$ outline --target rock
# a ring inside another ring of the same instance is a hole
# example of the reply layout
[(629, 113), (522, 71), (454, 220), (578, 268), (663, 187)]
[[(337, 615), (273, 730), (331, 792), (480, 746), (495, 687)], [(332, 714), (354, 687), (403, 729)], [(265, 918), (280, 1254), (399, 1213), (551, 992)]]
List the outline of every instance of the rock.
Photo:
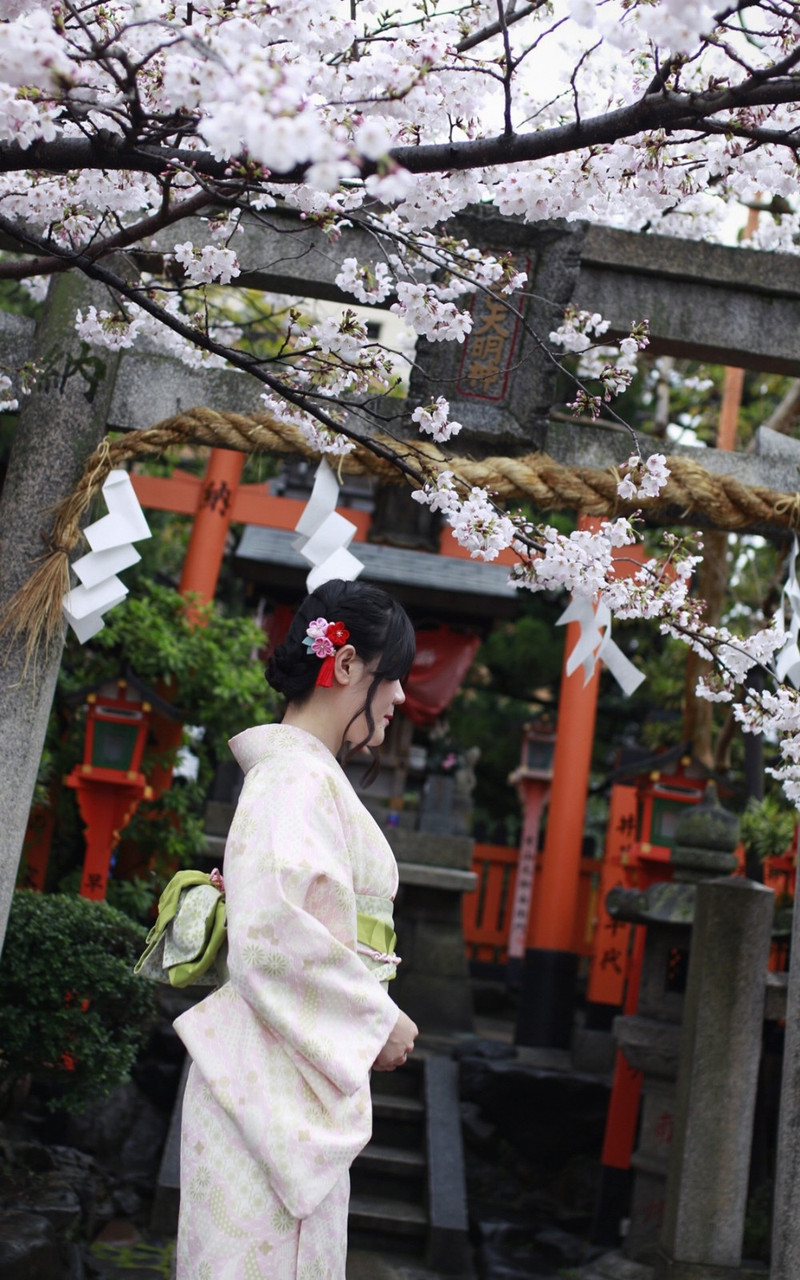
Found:
[(108, 1099), (99, 1102), (85, 1115), (68, 1117), (66, 1136), (70, 1144), (91, 1155), (118, 1178), (145, 1192), (151, 1191), (156, 1179), (162, 1150), (169, 1121), (169, 1114), (155, 1106), (132, 1081), (115, 1089)]
[(53, 1150), (36, 1141), (4, 1141), (1, 1148), (4, 1160), (18, 1167), (23, 1168), (33, 1173), (46, 1173), (52, 1171), (55, 1166)]
[(461, 1059), (461, 1091), (463, 1100), (477, 1103), (485, 1120), (496, 1124), (499, 1135), (520, 1152), (551, 1181), (572, 1157), (587, 1151), (600, 1151), (604, 1135), (608, 1098), (607, 1084), (592, 1077), (557, 1072), (514, 1061), (481, 1059), (472, 1056)]
[(83, 1258), (83, 1250), (80, 1244), (73, 1242), (62, 1242), (61, 1249), (63, 1264), (63, 1280), (86, 1280), (86, 1271)]
[(557, 1272), (551, 1267), (547, 1258), (532, 1239), (530, 1231), (519, 1224), (500, 1221), (486, 1221), (477, 1223), (482, 1242), (479, 1249), (480, 1263), (480, 1273), (484, 1280), (556, 1280)]
[(19, 1209), (45, 1218), (50, 1222), (58, 1235), (73, 1236), (79, 1231), (82, 1219), (82, 1208), (80, 1199), (75, 1190), (56, 1176), (39, 1183), (28, 1199), (28, 1203), (23, 1202), (19, 1204)]
[(15, 1209), (0, 1210), (0, 1274), (4, 1280), (63, 1280), (64, 1274), (53, 1227), (50, 1221), (42, 1215)]
[(484, 1118), (478, 1105), (472, 1102), (461, 1103), (460, 1110), (463, 1131), (466, 1141), (482, 1152), (493, 1148), (497, 1131), (495, 1125)]
[(135, 1189), (123, 1183), (112, 1191), (112, 1202), (118, 1214), (128, 1218), (132, 1218), (141, 1211), (143, 1202), (142, 1198)]
[(133, 1077), (142, 1094), (155, 1106), (165, 1112), (171, 1112), (177, 1093), (185, 1052), (174, 1031), (170, 1028), (171, 1038), (163, 1037), (164, 1054), (174, 1041), (181, 1055), (173, 1061), (164, 1061), (148, 1062), (134, 1068)]
[(518, 1057), (518, 1050), (514, 1045), (495, 1040), (474, 1037), (466, 1040), (456, 1046), (453, 1050), (452, 1056), (457, 1059), (472, 1057), (493, 1061), (512, 1059)]
[(57, 1183), (67, 1186), (73, 1190), (79, 1199), (84, 1234), (91, 1236), (97, 1228), (98, 1221), (114, 1215), (113, 1207), (104, 1215), (101, 1210), (101, 1204), (109, 1195), (109, 1176), (92, 1156), (71, 1147), (54, 1146), (49, 1148), (54, 1164), (54, 1177)]
[(603, 1280), (652, 1280), (652, 1268), (627, 1258), (623, 1253), (615, 1251), (603, 1255), (593, 1264), (592, 1273)]
[(136, 1122), (139, 1108), (139, 1092), (134, 1084), (128, 1083), (115, 1089), (108, 1098), (100, 1100), (83, 1114), (67, 1116), (64, 1143), (93, 1156), (107, 1167), (116, 1169), (124, 1142)]
[(592, 1251), (588, 1249), (585, 1240), (556, 1226), (548, 1226), (534, 1235), (535, 1242), (549, 1259), (558, 1267), (573, 1267), (589, 1260)]
[(53, 1163), (52, 1167), (56, 1167), (62, 1170), (69, 1170), (72, 1176), (79, 1172), (86, 1176), (96, 1176), (101, 1172), (96, 1160), (86, 1152), (67, 1146), (54, 1145), (47, 1148)]
[(169, 1114), (158, 1109), (141, 1094), (136, 1119), (123, 1144), (120, 1153), (120, 1175), (124, 1182), (146, 1193), (151, 1193), (157, 1181), (161, 1157), (169, 1122)]
[(500, 1254), (492, 1246), (487, 1246), (481, 1253), (481, 1273), (485, 1280), (557, 1280), (557, 1273), (550, 1269), (542, 1270), (534, 1262), (529, 1265), (522, 1261), (509, 1260)]

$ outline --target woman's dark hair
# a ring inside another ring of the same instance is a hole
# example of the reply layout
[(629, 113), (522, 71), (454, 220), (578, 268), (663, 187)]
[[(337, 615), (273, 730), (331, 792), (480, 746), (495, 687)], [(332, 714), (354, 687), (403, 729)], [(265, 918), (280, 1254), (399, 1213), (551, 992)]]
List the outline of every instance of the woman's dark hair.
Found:
[[(363, 742), (353, 745), (352, 750), (357, 751), (366, 746), (375, 728), (372, 716), (372, 701), (379, 684), (385, 680), (406, 679), (416, 651), (413, 625), (403, 607), (381, 588), (357, 582), (334, 579), (325, 583), (305, 598), (295, 614), (284, 643), (276, 647), (266, 666), (266, 678), (270, 685), (290, 702), (301, 704), (309, 698), (315, 686), (321, 660), (311, 656), (303, 644), (309, 623), (320, 616), (331, 622), (342, 622), (350, 634), (349, 639), (359, 657), (368, 665), (379, 658), (364, 704), (350, 723), (364, 713), (369, 732)], [(371, 781), (377, 771), (378, 761), (377, 755), (365, 781)]]

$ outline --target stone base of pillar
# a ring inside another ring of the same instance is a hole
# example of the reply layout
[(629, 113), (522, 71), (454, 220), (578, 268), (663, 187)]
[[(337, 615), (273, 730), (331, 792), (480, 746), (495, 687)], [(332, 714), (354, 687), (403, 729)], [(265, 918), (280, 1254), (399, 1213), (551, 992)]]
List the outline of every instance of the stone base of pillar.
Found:
[(517, 1044), (538, 1047), (570, 1049), (572, 1042), (575, 992), (578, 958), (575, 953), (533, 948), (526, 952), (522, 971), (515, 1040)]
[(769, 1280), (769, 1267), (765, 1264), (752, 1263), (735, 1266), (716, 1266), (708, 1264), (673, 1260), (663, 1256), (658, 1259), (654, 1268), (654, 1280)]

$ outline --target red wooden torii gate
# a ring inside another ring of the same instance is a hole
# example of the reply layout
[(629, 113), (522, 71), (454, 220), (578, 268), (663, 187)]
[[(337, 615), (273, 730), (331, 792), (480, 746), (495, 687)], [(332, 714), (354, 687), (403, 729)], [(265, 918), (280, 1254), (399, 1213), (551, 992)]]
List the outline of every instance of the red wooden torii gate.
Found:
[[(192, 516), (194, 521), (179, 588), (182, 595), (194, 594), (202, 603), (214, 598), (228, 532), (232, 522), (293, 531), (306, 505), (306, 501), (269, 494), (264, 484), (240, 484), (246, 455), (231, 450), (215, 448), (211, 450), (203, 479), (176, 468), (171, 477), (158, 477), (136, 472), (130, 477), (141, 506)], [(355, 542), (366, 541), (371, 519), (370, 512), (339, 506), (338, 511), (356, 526)], [(459, 559), (469, 559), (471, 554), (444, 529), (440, 540), (439, 554)], [(510, 549), (500, 553), (495, 563), (512, 566), (516, 558)]]

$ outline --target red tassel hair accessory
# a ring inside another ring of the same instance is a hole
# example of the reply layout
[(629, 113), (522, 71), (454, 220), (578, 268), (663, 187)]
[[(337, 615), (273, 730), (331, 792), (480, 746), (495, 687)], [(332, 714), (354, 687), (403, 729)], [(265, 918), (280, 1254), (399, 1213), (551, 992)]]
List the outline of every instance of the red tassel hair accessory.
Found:
[(317, 618), (308, 625), (303, 644), (307, 648), (309, 655), (321, 658), (322, 662), (315, 684), (326, 688), (332, 686), (335, 655), (336, 651), (346, 643), (350, 633), (341, 621), (329, 622), (323, 618)]

